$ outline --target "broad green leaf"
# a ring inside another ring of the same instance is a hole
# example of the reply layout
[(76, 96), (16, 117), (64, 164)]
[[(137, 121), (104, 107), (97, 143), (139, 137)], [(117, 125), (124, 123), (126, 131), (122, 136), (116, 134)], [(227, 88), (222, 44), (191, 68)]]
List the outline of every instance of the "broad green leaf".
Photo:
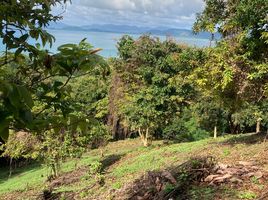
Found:
[(28, 39), (29, 35), (30, 34), (25, 34), (23, 35), (19, 38), (20, 42), (24, 42)]
[(74, 44), (65, 44), (58, 47), (59, 52), (60, 51), (64, 50), (65, 49), (72, 49), (76, 47), (76, 45)]
[(24, 101), (26, 105), (30, 108), (32, 108), (34, 105), (34, 103), (32, 99), (31, 94), (24, 86), (17, 86), (17, 88), (21, 98), (23, 98)]
[(15, 52), (15, 57), (18, 57), (19, 53), (20, 55), (23, 50), (23, 48), (18, 48)]
[(25, 110), (21, 112), (20, 116), (23, 121), (27, 124), (32, 123), (33, 119), (32, 114), (30, 110)]
[(12, 85), (11, 89), (8, 94), (8, 98), (10, 102), (12, 105), (13, 106), (17, 108), (19, 108), (21, 106), (20, 102), (21, 104), (20, 99), (20, 95), (18, 91), (16, 86), (14, 85)]

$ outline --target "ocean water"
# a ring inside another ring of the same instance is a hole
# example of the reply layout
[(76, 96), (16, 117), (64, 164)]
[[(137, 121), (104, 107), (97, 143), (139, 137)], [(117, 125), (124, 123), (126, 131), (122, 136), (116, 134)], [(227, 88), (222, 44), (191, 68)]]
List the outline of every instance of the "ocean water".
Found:
[[(117, 51), (116, 47), (117, 41), (121, 38), (123, 34), (119, 33), (96, 32), (81, 31), (57, 30), (48, 30), (48, 32), (52, 34), (56, 38), (55, 42), (50, 50), (50, 51), (54, 53), (57, 52), (57, 47), (63, 44), (70, 43), (79, 43), (82, 39), (87, 38), (87, 41), (95, 47), (97, 48), (101, 48), (102, 50), (99, 54), (105, 57), (116, 57), (117, 55)], [(193, 46), (201, 47), (208, 46), (210, 42), (209, 39), (203, 39), (192, 37), (194, 38), (188, 37), (179, 37), (173, 36), (173, 37), (178, 43), (182, 43), (187, 44)], [(154, 35), (152, 35), (158, 37), (162, 40), (166, 40), (166, 36)], [(0, 51), (4, 51), (5, 47), (1, 41), (0, 46)], [(135, 34), (130, 35), (135, 38), (137, 38), (141, 35)], [(34, 44), (34, 41), (30, 42)], [(47, 48), (49, 47), (44, 47)]]

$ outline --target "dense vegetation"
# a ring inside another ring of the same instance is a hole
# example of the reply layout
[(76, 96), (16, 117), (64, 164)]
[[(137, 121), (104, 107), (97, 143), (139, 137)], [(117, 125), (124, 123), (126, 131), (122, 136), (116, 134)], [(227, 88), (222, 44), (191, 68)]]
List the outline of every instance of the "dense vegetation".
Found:
[[(0, 8), (1, 15), (0, 34), (7, 49), (0, 58), (0, 131), (2, 156), (11, 160), (36, 160), (46, 164), (51, 168), (51, 178), (57, 178), (61, 162), (71, 157), (81, 157), (84, 152), (90, 149), (105, 146), (109, 140), (115, 140), (133, 137), (140, 137), (145, 147), (150, 146), (155, 139), (162, 139), (180, 142), (198, 140), (227, 133), (233, 134), (251, 132), (260, 132), (268, 130), (268, 0), (205, 0), (206, 5), (204, 11), (198, 15), (193, 28), (194, 32), (209, 31), (213, 36), (217, 31), (223, 36), (213, 47), (199, 48), (182, 45), (171, 39), (164, 41), (146, 34), (135, 40), (129, 36), (123, 36), (118, 42), (118, 58), (104, 59), (96, 53), (101, 49), (95, 49), (84, 39), (78, 44), (66, 44), (58, 47), (58, 52), (54, 54), (42, 48), (48, 43), (52, 45), (54, 38), (45, 29), (50, 22), (59, 20), (61, 16), (54, 16), (51, 11), (52, 6), (59, 4), (64, 5), (66, 0), (29, 1), (25, 0), (18, 1), (6, 0), (1, 3)], [(29, 39), (34, 39), (36, 44), (29, 43)]]

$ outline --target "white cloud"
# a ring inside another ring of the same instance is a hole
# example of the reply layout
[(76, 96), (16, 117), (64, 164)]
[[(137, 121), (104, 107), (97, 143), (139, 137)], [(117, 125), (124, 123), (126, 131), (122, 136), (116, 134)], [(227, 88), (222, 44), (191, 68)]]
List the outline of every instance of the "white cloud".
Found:
[(72, 4), (67, 6), (67, 11), (64, 15), (64, 22), (73, 25), (103, 24), (109, 23), (120, 24), (134, 25), (145, 26), (162, 26), (185, 27), (190, 28), (195, 18), (195, 13), (202, 11), (203, 5), (204, 5), (203, 0), (100, 0), (96, 1), (90, 0), (72, 0)]

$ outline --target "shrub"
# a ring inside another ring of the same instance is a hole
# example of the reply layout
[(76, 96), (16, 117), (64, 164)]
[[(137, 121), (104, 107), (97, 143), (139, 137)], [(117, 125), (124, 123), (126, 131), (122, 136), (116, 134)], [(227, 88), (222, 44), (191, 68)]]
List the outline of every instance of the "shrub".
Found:
[(37, 138), (35, 135), (25, 132), (22, 131), (18, 132), (14, 132), (10, 133), (10, 135), (8, 141), (4, 144), (0, 146), (0, 150), (4, 150), (1, 156), (6, 157), (13, 159), (25, 158), (26, 159), (37, 159), (39, 156), (39, 152), (41, 147), (41, 143)]
[(175, 118), (174, 119), (171, 124), (165, 127), (163, 131), (164, 137), (165, 139), (169, 139), (179, 141), (179, 142), (194, 141), (203, 139), (209, 137), (209, 133), (201, 128), (195, 116), (187, 109), (185, 109), (182, 114), (182, 115)]

